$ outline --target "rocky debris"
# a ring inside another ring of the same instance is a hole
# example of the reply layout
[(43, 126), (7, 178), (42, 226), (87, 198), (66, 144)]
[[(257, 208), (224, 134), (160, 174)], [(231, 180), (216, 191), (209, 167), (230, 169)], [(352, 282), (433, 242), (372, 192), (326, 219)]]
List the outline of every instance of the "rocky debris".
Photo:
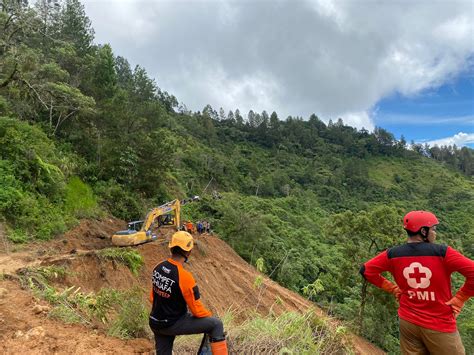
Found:
[(32, 328), (25, 333), (23, 331), (19, 330), (15, 332), (15, 338), (22, 338), (22, 340), (28, 340), (32, 338), (41, 338), (45, 337), (46, 333), (45, 329), (41, 326), (37, 326), (37, 327)]
[(46, 333), (45, 329), (41, 326), (36, 326), (38, 327), (35, 327), (26, 332), (25, 337), (29, 337), (27, 338), (34, 337), (43, 337), (47, 334)]
[(0, 299), (1, 299), (5, 298), (8, 292), (8, 290), (4, 288), (0, 288)]
[(15, 332), (14, 337), (16, 338), (20, 338), (24, 336), (24, 333), (20, 330), (19, 330)]
[(51, 308), (49, 306), (45, 306), (38, 304), (37, 304), (33, 306), (32, 310), (34, 314), (47, 313)]

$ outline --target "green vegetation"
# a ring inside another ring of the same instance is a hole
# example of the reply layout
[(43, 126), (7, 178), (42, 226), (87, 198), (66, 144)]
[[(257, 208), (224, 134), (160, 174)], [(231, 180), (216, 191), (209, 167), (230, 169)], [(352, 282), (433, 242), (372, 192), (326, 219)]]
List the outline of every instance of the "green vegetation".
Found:
[[(226, 312), (222, 317), (229, 341), (231, 352), (242, 354), (259, 354), (263, 353), (274, 354), (333, 354), (337, 353), (352, 354), (347, 335), (347, 328), (336, 324), (335, 320), (317, 318), (314, 311), (310, 310), (303, 314), (289, 312), (278, 315), (273, 314), (263, 315), (256, 313), (248, 316), (246, 322), (236, 322), (232, 311)], [(176, 352), (189, 352), (198, 348), (203, 336), (186, 336), (176, 338)]]
[(309, 311), (305, 314), (301, 314), (289, 312), (278, 316), (271, 316), (263, 317), (256, 314), (243, 323), (239, 325), (228, 328), (231, 329), (229, 335), (238, 348), (240, 353), (267, 353), (290, 354), (322, 354), (349, 353), (350, 351), (344, 344), (344, 337), (346, 333), (346, 329), (342, 326), (336, 326), (328, 321), (316, 317), (314, 311)]
[(142, 299), (144, 291), (138, 288), (134, 288), (122, 294), (121, 307), (115, 320), (112, 324), (109, 330), (110, 335), (124, 339), (143, 337), (150, 335), (150, 331), (148, 323), (149, 317), (149, 308), (143, 303)]
[(144, 263), (143, 257), (141, 255), (136, 249), (128, 248), (107, 248), (96, 251), (96, 253), (99, 257), (103, 259), (110, 260), (121, 263), (127, 266), (134, 275), (137, 276), (139, 271)]
[(142, 337), (148, 335), (148, 311), (143, 299), (143, 290), (138, 288), (122, 291), (107, 288), (103, 288), (97, 293), (91, 292), (87, 293), (81, 292), (80, 287), (73, 286), (63, 289), (58, 289), (50, 284), (55, 280), (64, 277), (68, 271), (63, 267), (59, 266), (49, 266), (44, 267), (24, 269), (20, 274), (20, 279), (24, 287), (29, 288), (36, 296), (49, 302), (52, 306), (48, 313), (49, 317), (57, 319), (67, 323), (79, 323), (90, 326), (100, 323), (105, 326), (110, 335), (121, 338)]
[(76, 176), (70, 175), (76, 167), (79, 158), (58, 148), (54, 142), (37, 126), (9, 118), (0, 117), (0, 183), (3, 187), (0, 191), (0, 212), (8, 222), (10, 228), (9, 239), (15, 243), (25, 242), (33, 238), (46, 239), (63, 232), (75, 222), (76, 218), (97, 216), (100, 211), (96, 203), (90, 187)]
[[(6, 0), (0, 10), (0, 129), (0, 219), (5, 222), (8, 238), (16, 243), (50, 238), (65, 231), (81, 217), (95, 218), (107, 213), (126, 220), (140, 219), (148, 208), (172, 199), (201, 194), (202, 202), (184, 206), (184, 218), (210, 220), (213, 229), (251, 264), (263, 257), (267, 274), (286, 287), (305, 294), (333, 315), (346, 320), (349, 326), (388, 351), (398, 352), (396, 305), (393, 299), (371, 286), (365, 285), (357, 272), (361, 263), (385, 248), (404, 241), (399, 219), (411, 209), (426, 209), (435, 212), (441, 221), (438, 231), (440, 242), (448, 243), (469, 257), (474, 258), (474, 152), (470, 148), (409, 146), (380, 127), (371, 132), (346, 126), (342, 121), (324, 123), (314, 114), (305, 120), (300, 117), (279, 118), (277, 112), (249, 112), (245, 119), (238, 109), (225, 113), (208, 105), (198, 112), (191, 112), (172, 95), (160, 89), (141, 66), (132, 68), (126, 59), (115, 55), (109, 45), (93, 44), (93, 30), (79, 0), (66, 0), (59, 6), (39, 1), (35, 8), (21, 7), (22, 2)], [(459, 319), (460, 330), (468, 353), (474, 350), (473, 302), (469, 302)], [(101, 257), (123, 262), (136, 274), (142, 260), (124, 249), (104, 250)], [(52, 297), (75, 298), (69, 292), (62, 296), (42, 285), (41, 277), (33, 276), (33, 285)], [(459, 287), (463, 278), (455, 277), (454, 286)], [(220, 192), (221, 199), (211, 198), (213, 191)]]
[(98, 208), (97, 200), (90, 186), (81, 181), (77, 176), (73, 176), (68, 182), (66, 186), (65, 201), (65, 208), (69, 213), (74, 215), (78, 218), (89, 218), (97, 216), (100, 212)]

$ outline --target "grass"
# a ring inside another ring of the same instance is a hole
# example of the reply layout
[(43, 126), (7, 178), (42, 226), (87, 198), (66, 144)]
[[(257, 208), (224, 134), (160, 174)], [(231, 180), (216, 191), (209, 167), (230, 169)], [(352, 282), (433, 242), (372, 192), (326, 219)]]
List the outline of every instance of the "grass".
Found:
[(266, 353), (289, 354), (331, 354), (339, 352), (348, 352), (344, 343), (346, 331), (345, 327), (333, 325), (330, 321), (320, 319), (315, 316), (313, 311), (309, 311), (303, 314), (292, 312), (288, 312), (278, 316), (271, 315), (264, 317), (257, 315), (251, 317), (239, 326), (230, 329), (229, 334), (238, 350), (239, 353)]
[[(414, 163), (410, 160), (395, 158), (390, 159), (380, 157), (378, 158), (373, 158), (368, 161), (368, 171), (370, 180), (387, 189), (393, 188), (396, 189), (401, 189), (401, 184), (412, 183), (420, 189), (420, 193), (428, 194), (432, 184), (441, 181), (449, 188), (472, 188), (472, 182), (462, 176), (456, 172), (445, 168), (435, 161), (428, 159), (422, 159)], [(426, 184), (420, 185), (416, 183), (422, 176)]]
[(130, 248), (107, 248), (96, 251), (96, 253), (100, 259), (107, 260), (112, 260), (126, 265), (135, 276), (138, 276), (139, 271), (144, 263), (143, 257), (141, 255), (137, 250)]
[(65, 206), (65, 210), (77, 218), (92, 218), (101, 214), (101, 211), (98, 205), (96, 197), (95, 197), (91, 187), (85, 183), (81, 181), (79, 177), (73, 175), (69, 180), (66, 186)]
[(59, 290), (50, 284), (52, 280), (60, 278), (66, 275), (67, 271), (64, 267), (54, 266), (23, 269), (20, 274), (20, 280), (23, 287), (31, 290), (36, 296), (49, 302), (53, 306), (47, 317), (59, 320), (65, 323), (79, 323), (89, 326), (100, 324), (113, 336), (126, 339), (149, 336), (148, 323), (148, 310), (142, 299), (144, 291), (138, 288), (122, 291), (103, 287), (98, 293), (91, 292), (87, 293), (82, 292), (80, 287), (73, 286)]
[[(242, 323), (235, 322), (232, 312), (226, 312), (222, 318), (227, 335), (229, 349), (232, 353), (245, 354), (328, 354), (340, 353), (350, 354), (351, 352), (346, 336), (347, 331), (345, 327), (337, 325), (328, 319), (321, 319), (315, 316), (314, 310), (303, 313), (289, 312), (279, 315), (269, 314), (265, 316), (255, 313)], [(202, 335), (177, 337), (175, 349), (178, 352), (189, 352), (198, 350)]]
[(148, 324), (148, 319), (149, 311), (147, 305), (146, 307), (142, 300), (143, 290), (137, 288), (124, 292), (122, 299), (121, 308), (116, 318), (109, 329), (109, 335), (124, 339), (143, 337), (149, 337), (151, 334)]

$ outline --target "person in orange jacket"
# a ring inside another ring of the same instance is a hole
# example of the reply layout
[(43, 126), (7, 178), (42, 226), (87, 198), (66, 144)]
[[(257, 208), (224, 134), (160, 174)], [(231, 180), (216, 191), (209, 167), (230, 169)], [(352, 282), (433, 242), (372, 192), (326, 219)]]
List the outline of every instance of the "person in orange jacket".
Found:
[[(456, 319), (466, 301), (474, 295), (474, 261), (466, 257), (451, 247), (435, 243), (436, 237), (436, 226), (440, 223), (433, 213), (426, 211), (410, 211), (403, 219), (403, 225), (408, 235), (407, 243), (387, 249), (365, 263), (362, 267), (360, 272), (369, 282), (389, 293), (393, 294), (399, 302), (398, 314), (399, 320), (401, 353), (406, 355), (419, 354), (445, 354), (456, 355), (466, 354), (457, 328)], [(451, 276), (452, 272), (460, 272), (466, 279), (465, 283), (453, 297), (451, 290)], [(389, 271), (393, 276), (396, 284), (384, 278), (381, 273)]]
[(199, 289), (191, 273), (183, 268), (183, 264), (187, 261), (193, 247), (193, 238), (187, 231), (179, 231), (174, 233), (169, 244), (172, 257), (157, 265), (153, 270), (152, 279), (152, 289), (150, 295), (150, 299), (152, 303), (152, 308), (149, 319), (149, 324), (154, 334), (157, 355), (171, 355), (176, 335), (195, 334), (205, 333), (209, 335), (212, 354), (217, 355), (228, 355), (227, 346), (222, 321), (216, 317), (212, 317), (212, 313), (204, 307), (200, 299)]
[(194, 233), (194, 224), (190, 221), (189, 220), (186, 224), (186, 231), (189, 233)]

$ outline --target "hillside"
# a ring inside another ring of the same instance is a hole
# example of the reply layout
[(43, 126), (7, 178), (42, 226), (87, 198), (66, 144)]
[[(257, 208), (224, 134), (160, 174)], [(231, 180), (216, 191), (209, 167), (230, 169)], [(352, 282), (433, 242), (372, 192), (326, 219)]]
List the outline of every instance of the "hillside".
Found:
[[(118, 228), (123, 227), (123, 222), (115, 220), (101, 221), (82, 221), (80, 225), (53, 242), (30, 245), (26, 250), (0, 254), (0, 270), (4, 278), (0, 282), (2, 311), (0, 316), (1, 352), (5, 354), (30, 353), (84, 354), (89, 353), (149, 353), (154, 347), (149, 339), (122, 340), (106, 336), (100, 324), (86, 327), (72, 324), (65, 324), (50, 318), (52, 306), (21, 287), (18, 280), (24, 270), (53, 265), (67, 268), (67, 274), (53, 283), (58, 288), (80, 287), (83, 293), (99, 292), (103, 288), (126, 290), (136, 285), (144, 290), (143, 298), (149, 285), (149, 276), (155, 265), (168, 256), (167, 241), (172, 230), (165, 230), (158, 241), (136, 247), (146, 262), (136, 277), (125, 265), (111, 261), (103, 261), (94, 252), (110, 246), (110, 239), (105, 237)], [(229, 310), (233, 310), (233, 316), (241, 321), (254, 316), (255, 312), (265, 315), (270, 313), (278, 315), (289, 311), (302, 312), (312, 308), (321, 319), (327, 316), (306, 299), (282, 287), (265, 277), (260, 287), (256, 288), (253, 282), (260, 274), (243, 260), (224, 242), (214, 235), (204, 234), (197, 237), (196, 248), (187, 267), (195, 276), (206, 304), (217, 314), (222, 315)], [(384, 353), (357, 336), (348, 336), (345, 340), (356, 353), (366, 354)], [(176, 350), (182, 354), (191, 348), (187, 341)], [(38, 304), (45, 307), (46, 311), (39, 312), (34, 309)]]
[[(466, 147), (431, 147), (405, 141), (380, 127), (370, 131), (347, 126), (341, 118), (323, 122), (315, 113), (307, 117), (280, 117), (277, 112), (242, 112), (237, 108), (227, 113), (207, 105), (200, 111), (192, 112), (171, 93), (164, 91), (141, 65), (131, 66), (127, 59), (116, 54), (111, 45), (94, 43), (94, 31), (80, 0), (63, 0), (57, 6), (50, 2), (42, 2), (36, 7), (10, 0), (0, 11), (0, 98), (0, 248), (19, 251), (8, 259), (8, 268), (15, 270), (25, 262), (37, 264), (56, 249), (68, 254), (71, 263), (88, 260), (76, 267), (86, 269), (95, 259), (87, 252), (105, 246), (112, 227), (80, 224), (85, 236), (93, 230), (105, 239), (67, 238), (65, 246), (57, 238), (78, 225), (83, 219), (96, 220), (119, 219), (128, 221), (142, 219), (149, 209), (173, 199), (201, 195), (201, 202), (183, 207), (183, 219), (210, 221), (214, 231), (249, 265), (259, 265), (261, 271), (282, 286), (311, 300), (350, 329), (389, 352), (399, 352), (396, 301), (373, 286), (366, 287), (358, 272), (361, 263), (386, 248), (404, 242), (406, 235), (399, 222), (406, 211), (424, 209), (434, 212), (439, 217), (438, 240), (454, 247), (470, 258), (474, 258), (474, 151)], [(469, 302), (457, 320), (467, 353), (474, 352), (474, 302)], [(44, 285), (44, 275), (32, 274), (39, 288), (55, 301), (63, 300)], [(102, 281), (96, 281), (95, 288), (84, 280), (64, 276), (64, 282), (86, 282), (84, 289), (97, 290)], [(106, 303), (129, 295), (110, 292), (99, 296)], [(452, 286), (459, 287), (464, 279), (455, 274)], [(45, 271), (51, 277), (65, 271), (52, 268)], [(94, 304), (87, 295), (75, 301)]]

